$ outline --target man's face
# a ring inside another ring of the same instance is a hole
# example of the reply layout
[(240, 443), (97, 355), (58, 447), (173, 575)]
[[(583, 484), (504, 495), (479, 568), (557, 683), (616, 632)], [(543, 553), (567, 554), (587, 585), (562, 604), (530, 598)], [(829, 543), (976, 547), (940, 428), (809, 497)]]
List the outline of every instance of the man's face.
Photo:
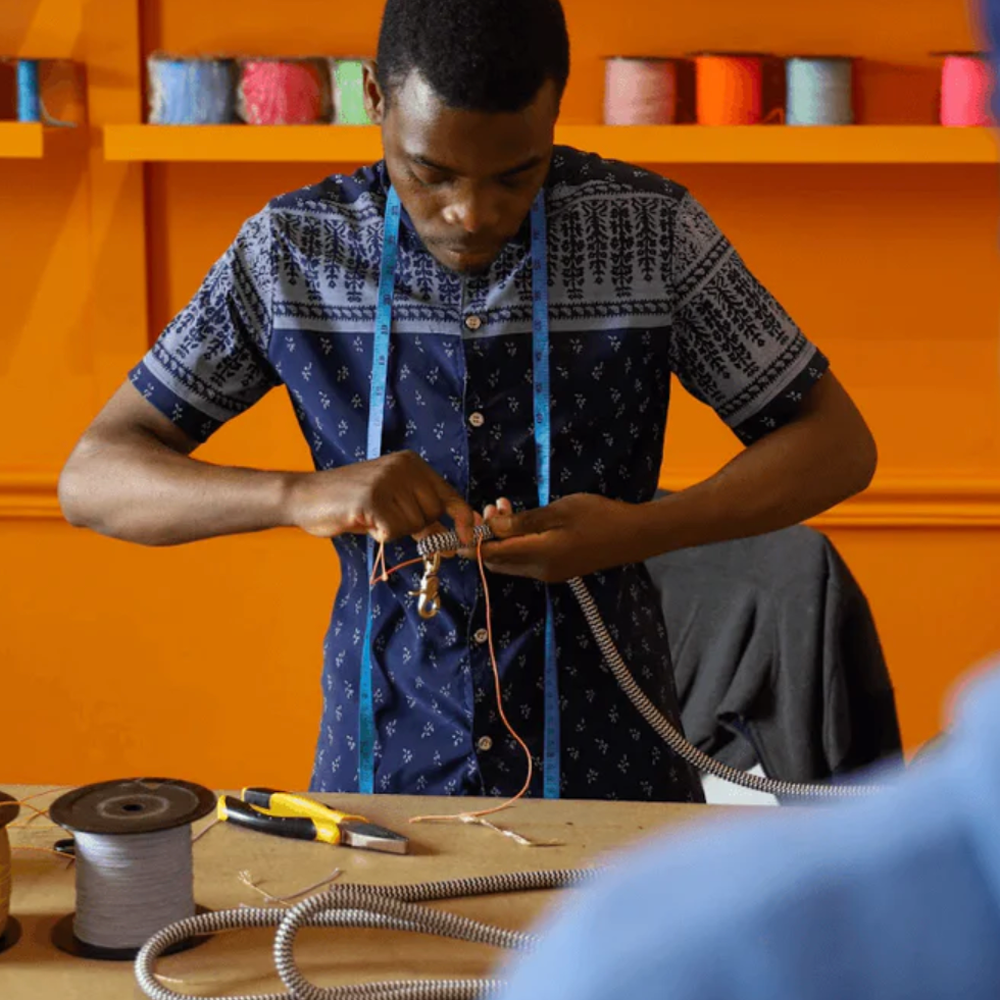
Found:
[(365, 91), (369, 114), (382, 128), (386, 164), (394, 188), (428, 251), (445, 267), (461, 273), (483, 273), (520, 228), (549, 170), (559, 101), (555, 85), (547, 80), (529, 106), (516, 113), (488, 113), (451, 109), (442, 102), (419, 73), (414, 72), (394, 90), (388, 107), (375, 79), (373, 65), (365, 67)]

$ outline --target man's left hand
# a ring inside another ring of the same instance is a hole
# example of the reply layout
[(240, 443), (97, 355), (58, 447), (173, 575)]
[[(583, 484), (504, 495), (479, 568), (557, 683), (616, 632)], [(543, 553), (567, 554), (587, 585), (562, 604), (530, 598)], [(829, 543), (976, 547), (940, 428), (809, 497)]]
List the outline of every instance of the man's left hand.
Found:
[(484, 515), (498, 540), (484, 543), (482, 549), (485, 566), (493, 572), (537, 579), (547, 583), (560, 582), (631, 561), (630, 552), (637, 550), (638, 506), (592, 494), (573, 494), (544, 507), (514, 514), (507, 500), (500, 500), (496, 507), (488, 507)]

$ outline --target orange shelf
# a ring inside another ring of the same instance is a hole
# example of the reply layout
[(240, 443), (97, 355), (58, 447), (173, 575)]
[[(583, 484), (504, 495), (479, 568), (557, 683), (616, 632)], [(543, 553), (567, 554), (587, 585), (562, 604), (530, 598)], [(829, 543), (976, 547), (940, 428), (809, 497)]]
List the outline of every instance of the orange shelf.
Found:
[[(1000, 160), (997, 141), (991, 129), (957, 129), (929, 126), (788, 127), (776, 126), (708, 127), (683, 125), (654, 127), (565, 126), (557, 128), (557, 141), (609, 157), (641, 164), (997, 164)], [(289, 162), (366, 163), (382, 157), (379, 129), (365, 126), (249, 126), (243, 125), (189, 126), (112, 125), (104, 128), (104, 157), (114, 161), (229, 162)]]
[(26, 123), (3, 121), (0, 125), (0, 158), (30, 158), (37, 159), (43, 157), (44, 147), (44, 139), (43, 126), (38, 123)]

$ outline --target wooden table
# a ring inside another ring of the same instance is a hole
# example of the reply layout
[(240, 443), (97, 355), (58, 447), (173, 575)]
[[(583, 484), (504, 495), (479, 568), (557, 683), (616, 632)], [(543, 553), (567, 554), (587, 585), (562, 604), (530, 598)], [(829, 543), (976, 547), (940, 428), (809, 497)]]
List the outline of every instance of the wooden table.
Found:
[[(562, 841), (559, 847), (526, 847), (487, 829), (456, 824), (408, 824), (408, 818), (421, 813), (450, 813), (474, 807), (473, 801), (431, 797), (339, 795), (319, 798), (411, 837), (410, 854), (399, 856), (292, 841), (218, 824), (193, 846), (196, 901), (213, 910), (266, 902), (238, 878), (244, 869), (265, 889), (278, 897), (298, 891), (341, 868), (340, 883), (405, 883), (526, 870), (584, 867), (600, 863), (601, 856), (656, 830), (730, 814), (735, 808), (690, 805), (565, 801), (528, 801), (490, 819), (533, 839)], [(5, 1000), (132, 1000), (141, 997), (130, 962), (108, 963), (70, 957), (50, 944), (51, 926), (74, 907), (74, 872), (69, 862), (45, 853), (13, 850), (12, 913), (22, 924), (22, 938), (14, 948), (0, 955), (0, 996)], [(319, 986), (401, 977), (472, 977), (488, 973), (505, 955), (485, 946), (394, 931), (306, 929), (296, 942), (296, 957), (306, 975)], [(166, 984), (176, 991), (195, 995), (282, 990), (271, 959), (272, 930), (256, 930), (218, 935), (196, 949), (161, 960), (156, 970), (184, 982)], [(507, 927), (524, 929), (558, 898), (568, 898), (573, 889), (557, 893), (533, 893), (444, 901), (433, 905)], [(25, 807), (9, 833), (12, 845), (50, 846), (66, 834), (41, 817), (24, 826), (31, 814)], [(8, 785), (5, 790), (21, 799), (39, 788)], [(43, 807), (58, 795), (52, 794), (33, 801)], [(211, 822), (209, 817), (196, 824), (196, 832)]]

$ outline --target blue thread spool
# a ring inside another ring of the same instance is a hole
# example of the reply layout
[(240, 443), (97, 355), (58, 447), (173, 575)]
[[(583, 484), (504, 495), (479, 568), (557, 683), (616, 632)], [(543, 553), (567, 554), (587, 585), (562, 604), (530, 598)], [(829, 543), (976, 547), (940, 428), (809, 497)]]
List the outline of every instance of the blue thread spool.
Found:
[(38, 60), (19, 60), (17, 64), (17, 108), (18, 122), (39, 122), (41, 118), (41, 104), (39, 87)]
[(236, 113), (235, 62), (229, 59), (182, 59), (153, 56), (148, 61), (150, 96), (149, 123), (163, 125), (193, 125), (224, 124), (234, 122)]
[(786, 82), (787, 86), (786, 123), (792, 125), (836, 126), (854, 124), (852, 87), (853, 59), (848, 57), (794, 57), (786, 60)]

